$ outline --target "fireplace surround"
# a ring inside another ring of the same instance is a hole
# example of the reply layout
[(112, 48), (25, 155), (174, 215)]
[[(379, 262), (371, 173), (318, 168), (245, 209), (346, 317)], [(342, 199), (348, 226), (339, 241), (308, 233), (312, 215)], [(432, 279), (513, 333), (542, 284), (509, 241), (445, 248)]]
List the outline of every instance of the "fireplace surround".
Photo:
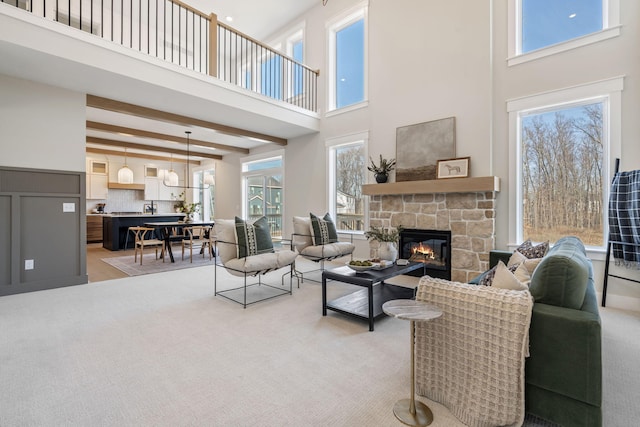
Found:
[[(398, 189), (400, 185), (406, 183), (374, 184), (365, 186), (365, 193), (370, 195), (369, 209), (371, 226), (384, 227), (402, 227), (408, 229), (422, 229), (451, 231), (450, 257), (451, 267), (451, 281), (467, 282), (489, 268), (489, 254), (495, 244), (495, 200), (499, 187), (497, 183), (493, 186), (484, 184), (477, 191), (464, 191), (459, 184), (468, 179), (461, 178), (454, 181), (460, 181), (449, 193), (441, 192), (447, 185), (437, 186), (438, 181), (409, 182), (408, 191), (416, 191), (408, 194), (404, 188)], [(380, 194), (381, 188), (385, 191), (399, 192), (402, 194)], [(490, 185), (492, 181), (484, 178), (471, 178), (471, 184), (480, 179), (486, 180)], [(424, 187), (423, 193), (419, 187)]]

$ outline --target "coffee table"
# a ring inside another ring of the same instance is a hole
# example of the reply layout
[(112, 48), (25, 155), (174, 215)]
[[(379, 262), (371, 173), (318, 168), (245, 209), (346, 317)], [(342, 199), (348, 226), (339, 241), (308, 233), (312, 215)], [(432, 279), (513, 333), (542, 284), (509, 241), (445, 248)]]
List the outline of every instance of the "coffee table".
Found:
[[(424, 269), (425, 263), (413, 262), (405, 266), (394, 265), (381, 270), (368, 270), (364, 272), (357, 272), (346, 266), (322, 271), (322, 304), (323, 316), (327, 316), (327, 310), (330, 310), (368, 320), (369, 324), (369, 331), (374, 331), (374, 320), (384, 314), (381, 306), (387, 301), (398, 299), (413, 299), (415, 290), (409, 288), (385, 283), (385, 280), (420, 269)], [(341, 297), (331, 301), (327, 302), (327, 279), (359, 286), (366, 288)]]

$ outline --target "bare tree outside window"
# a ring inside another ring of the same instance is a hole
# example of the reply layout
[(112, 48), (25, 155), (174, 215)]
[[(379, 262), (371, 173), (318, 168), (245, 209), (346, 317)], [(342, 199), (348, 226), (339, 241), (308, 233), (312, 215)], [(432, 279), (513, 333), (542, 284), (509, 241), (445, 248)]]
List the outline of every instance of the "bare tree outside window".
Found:
[(586, 245), (599, 246), (604, 245), (603, 168), (603, 105), (601, 102), (583, 106), (560, 109), (555, 111), (523, 116), (521, 123), (522, 157), (523, 237), (537, 241), (555, 241), (565, 235), (577, 235)]
[(341, 230), (358, 231), (364, 230), (364, 201), (362, 193), (362, 185), (365, 184), (365, 163), (364, 148), (362, 144), (355, 144), (336, 148), (335, 152), (336, 160), (335, 180), (336, 184), (336, 216), (337, 228)]

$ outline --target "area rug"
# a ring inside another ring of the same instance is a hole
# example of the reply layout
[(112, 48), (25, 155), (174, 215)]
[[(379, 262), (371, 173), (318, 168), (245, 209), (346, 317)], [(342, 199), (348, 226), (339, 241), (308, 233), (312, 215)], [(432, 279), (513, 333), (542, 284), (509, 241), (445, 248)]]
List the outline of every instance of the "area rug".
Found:
[(210, 260), (208, 254), (204, 256), (194, 253), (193, 262), (190, 262), (188, 252), (184, 254), (186, 259), (182, 260), (180, 250), (174, 250), (174, 263), (170, 262), (168, 256), (164, 262), (160, 258), (156, 260), (154, 252), (145, 253), (143, 264), (140, 266), (140, 259), (135, 263), (133, 254), (119, 257), (105, 258), (100, 260), (123, 272), (129, 276), (136, 276), (163, 272), (195, 267), (199, 267), (209, 265), (213, 267), (214, 263), (214, 259)]

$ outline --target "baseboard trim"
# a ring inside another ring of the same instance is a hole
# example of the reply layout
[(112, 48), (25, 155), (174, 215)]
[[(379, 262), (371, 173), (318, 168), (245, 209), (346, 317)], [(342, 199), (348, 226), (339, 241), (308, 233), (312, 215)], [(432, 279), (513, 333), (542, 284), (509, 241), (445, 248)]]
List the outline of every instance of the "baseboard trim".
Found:
[[(606, 308), (612, 308), (640, 312), (640, 298), (624, 296), (608, 293), (606, 300)], [(597, 292), (600, 305), (602, 300), (602, 292)]]

